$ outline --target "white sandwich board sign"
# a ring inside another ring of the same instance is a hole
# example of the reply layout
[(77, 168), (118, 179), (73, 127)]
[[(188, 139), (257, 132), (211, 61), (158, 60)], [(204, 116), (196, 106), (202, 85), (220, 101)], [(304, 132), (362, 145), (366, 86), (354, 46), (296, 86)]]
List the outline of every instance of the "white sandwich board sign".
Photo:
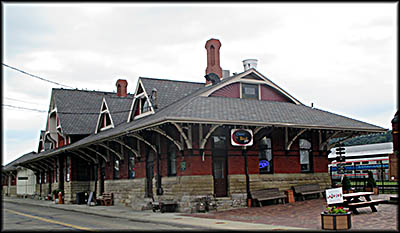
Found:
[(327, 204), (343, 203), (343, 192), (341, 186), (340, 188), (328, 189), (326, 191), (326, 196)]

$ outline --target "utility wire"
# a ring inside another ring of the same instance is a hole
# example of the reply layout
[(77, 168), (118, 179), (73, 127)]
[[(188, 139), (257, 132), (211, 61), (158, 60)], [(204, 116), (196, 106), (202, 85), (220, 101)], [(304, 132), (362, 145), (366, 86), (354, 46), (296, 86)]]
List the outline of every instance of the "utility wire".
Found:
[(26, 101), (12, 98), (6, 97), (4, 98), (12, 101), (22, 102), (25, 103), (38, 105), (43, 106), (45, 105), (42, 104), (31, 102)]
[(74, 89), (73, 87), (65, 85), (49, 80), (45, 79), (40, 77), (26, 72), (17, 68), (7, 65), (3, 63), (1, 64), (7, 67), (15, 70), (30, 76), (41, 80), (44, 81), (55, 84), (57, 85), (66, 87)]
[(7, 107), (9, 107), (17, 109), (27, 110), (39, 112), (48, 112), (44, 110), (43, 110), (28, 108), (16, 106), (6, 104), (2, 104), (2, 106)]
[[(83, 115), (98, 115), (101, 113), (99, 112), (65, 112), (59, 111), (58, 114), (66, 114)], [(34, 111), (41, 112), (46, 112), (48, 111), (38, 109), (28, 108), (17, 106), (10, 105), (6, 104), (2, 104), (2, 106), (7, 107), (18, 109)], [(122, 111), (117, 111), (111, 112), (111, 115), (116, 114), (128, 112), (131, 110), (120, 110)]]

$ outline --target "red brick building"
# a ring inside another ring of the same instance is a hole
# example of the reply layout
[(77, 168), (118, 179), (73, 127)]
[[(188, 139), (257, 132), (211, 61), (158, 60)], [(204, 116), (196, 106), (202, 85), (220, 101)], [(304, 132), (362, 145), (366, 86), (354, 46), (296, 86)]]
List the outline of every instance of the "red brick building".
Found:
[(278, 188), (285, 191), (298, 184), (317, 183), (326, 188), (331, 186), (328, 170), (328, 150), (336, 145), (329, 145), (330, 138), (342, 138), (340, 142), (354, 136), (371, 133), (386, 132), (383, 128), (305, 105), (256, 70), (254, 64), (238, 74), (222, 78), (219, 52), (221, 44), (218, 40), (212, 39), (206, 42), (207, 62), (205, 82), (199, 83), (139, 77), (134, 94), (127, 94), (127, 81), (117, 80), (117, 93), (59, 89), (53, 89), (48, 122), (37, 156), (20, 164), (41, 173), (49, 173), (54, 186), (64, 190), (66, 203), (73, 202), (78, 191), (110, 192), (114, 193), (114, 204), (130, 206), (135, 209), (145, 209), (152, 200), (176, 200), (179, 205), (179, 211), (188, 212), (193, 210), (196, 197), (215, 196), (221, 208), (233, 208), (247, 205), (247, 199), (252, 191), (265, 188)]

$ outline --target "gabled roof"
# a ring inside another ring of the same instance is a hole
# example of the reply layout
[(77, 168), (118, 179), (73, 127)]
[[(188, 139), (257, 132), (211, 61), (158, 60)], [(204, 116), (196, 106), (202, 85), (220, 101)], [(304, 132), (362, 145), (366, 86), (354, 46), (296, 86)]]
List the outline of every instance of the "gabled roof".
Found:
[[(223, 79), (219, 83), (212, 85), (204, 86), (204, 84), (178, 81), (141, 78), (146, 92), (151, 93), (152, 88), (157, 88), (160, 108), (155, 113), (118, 126), (108, 130), (91, 135), (79, 141), (61, 148), (56, 153), (104, 140), (110, 137), (116, 137), (124, 134), (167, 122), (172, 121), (178, 122), (218, 124), (233, 124), (303, 128), (335, 130), (345, 130), (363, 132), (386, 132), (384, 128), (350, 118), (318, 109), (309, 107), (299, 103), (291, 103), (271, 101), (234, 98), (216, 97), (207, 97), (206, 93), (223, 86), (228, 82), (236, 78), (244, 73), (248, 74), (256, 71), (254, 69)], [(51, 152), (47, 152), (44, 156), (54, 154)]]
[(148, 95), (151, 95), (153, 89), (157, 89), (158, 101), (158, 108), (154, 110), (157, 111), (163, 108), (176, 101), (181, 99), (186, 96), (191, 94), (195, 91), (199, 89), (204, 87), (204, 83), (199, 83), (193, 82), (172, 80), (158, 79), (152, 78), (140, 77), (139, 79), (143, 84), (144, 89)]
[(252, 68), (243, 72), (222, 80), (218, 85), (216, 85), (212, 86), (209, 90), (201, 94), (203, 96), (208, 96), (217, 90), (225, 86), (235, 82), (256, 82), (258, 83), (267, 85), (272, 88), (279, 93), (289, 99), (293, 102), (297, 104), (303, 104), (276, 84), (253, 68)]
[[(40, 141), (42, 140), (44, 141), (45, 134), (46, 132), (45, 130), (41, 130), (40, 133)], [(51, 143), (45, 142), (43, 146), (45, 147), (42, 149), (46, 150), (50, 149), (51, 145)]]
[(127, 121), (127, 117), (128, 119), (130, 105), (132, 104), (133, 98), (132, 96), (124, 97), (106, 96), (104, 97), (113, 122), (115, 126), (119, 125)]
[(126, 97), (117, 97), (116, 93), (93, 91), (65, 89), (57, 89), (53, 88), (52, 93), (52, 98), (55, 102), (57, 108), (57, 112), (63, 132), (67, 135), (88, 135), (94, 133), (103, 97), (130, 98), (131, 101), (131, 94)]

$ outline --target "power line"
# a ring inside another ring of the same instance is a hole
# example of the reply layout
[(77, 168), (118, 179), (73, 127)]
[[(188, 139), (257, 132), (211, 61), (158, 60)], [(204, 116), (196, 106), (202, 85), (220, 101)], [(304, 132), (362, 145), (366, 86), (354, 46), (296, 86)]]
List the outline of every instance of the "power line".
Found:
[(44, 106), (43, 104), (42, 104), (31, 102), (26, 101), (12, 98), (6, 97), (4, 98), (12, 101), (14, 101), (21, 102), (31, 104), (39, 105)]
[(6, 104), (2, 104), (2, 106), (7, 107), (9, 107), (17, 109), (27, 110), (39, 112), (48, 112), (44, 110), (43, 110), (28, 108), (16, 106)]
[(9, 68), (13, 69), (22, 73), (30, 76), (41, 80), (44, 81), (55, 84), (57, 85), (66, 87), (74, 89), (73, 87), (65, 85), (49, 80), (45, 79), (40, 77), (26, 72), (17, 68), (7, 65), (3, 63), (1, 64)]

